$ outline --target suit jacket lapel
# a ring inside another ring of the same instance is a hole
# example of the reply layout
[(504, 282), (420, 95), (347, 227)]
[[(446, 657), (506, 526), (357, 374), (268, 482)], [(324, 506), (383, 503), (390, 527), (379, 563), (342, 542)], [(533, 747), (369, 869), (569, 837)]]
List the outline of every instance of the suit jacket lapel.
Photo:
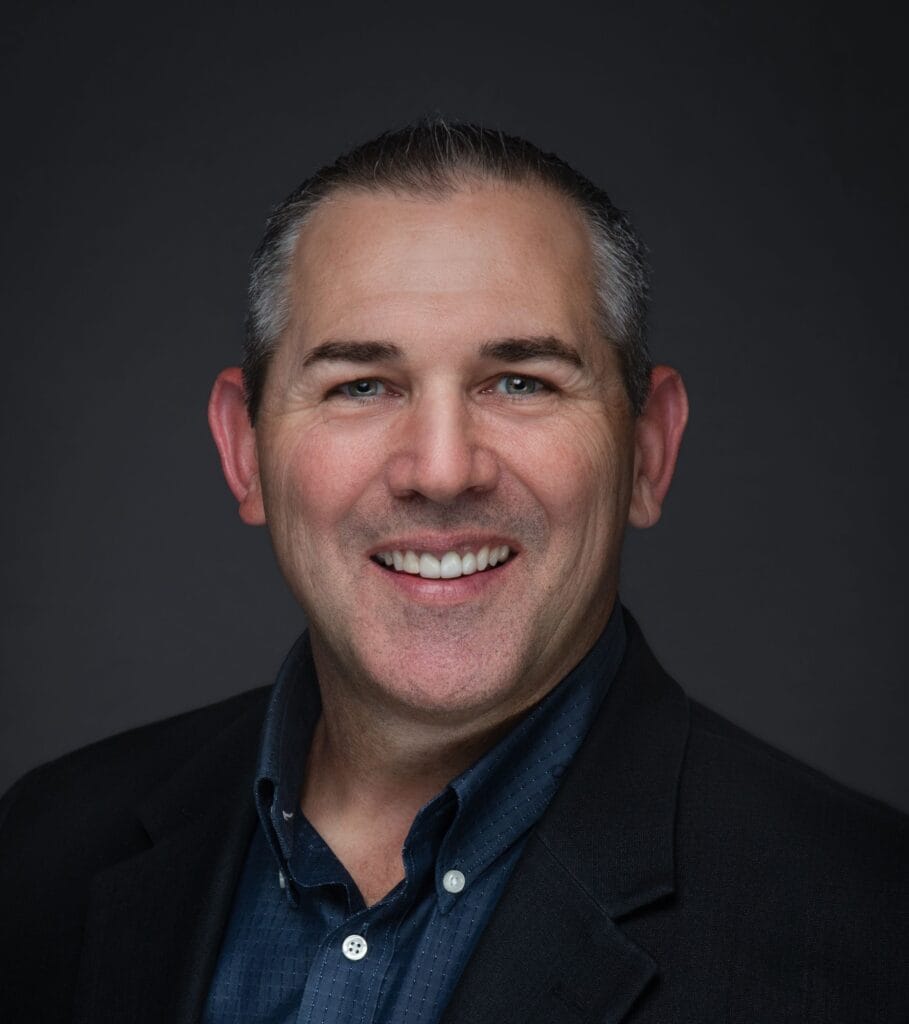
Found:
[(688, 702), (682, 691), (658, 666), (632, 618), (626, 615), (628, 645), (625, 657), (596, 720), (547, 812), (533, 833), (504, 894), (476, 948), (443, 1019), (443, 1024), (530, 1024), (588, 1021), (592, 1024), (614, 1024), (622, 1020), (659, 969), (651, 957), (623, 934), (619, 920), (674, 892), (673, 839), (678, 783), (688, 732)]
[(252, 789), (263, 709), (257, 705), (230, 725), (139, 806), (138, 816), (152, 844), (150, 848), (99, 873), (93, 881), (77, 993), (77, 1020), (99, 1024), (106, 1021), (155, 1022), (165, 1020), (188, 1024), (199, 1019), (235, 888), (256, 820)]

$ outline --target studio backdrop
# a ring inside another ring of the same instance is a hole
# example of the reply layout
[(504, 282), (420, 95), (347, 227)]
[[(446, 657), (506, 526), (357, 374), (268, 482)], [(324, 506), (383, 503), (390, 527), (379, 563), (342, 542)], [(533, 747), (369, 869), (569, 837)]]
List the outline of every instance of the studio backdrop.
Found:
[(3, 41), (4, 229), (0, 234), (3, 292), (3, 525), (1, 788), (32, 766), (97, 738), (268, 682), (303, 623), (274, 566), (265, 532), (244, 527), (223, 481), (204, 415), (215, 372), (240, 359), (247, 264), (271, 206), (320, 165), (370, 135), (428, 113), (468, 119), (523, 135), (556, 152), (607, 189), (648, 241), (653, 267), (652, 352), (684, 373), (693, 409), (676, 480), (659, 526), (627, 540), (622, 592), (664, 663), (692, 696), (837, 779), (909, 811), (909, 719), (904, 652), (907, 610), (906, 236), (906, 94), (896, 22), (883, 8), (825, 3), (605, 3), (585, 5), (411, 5), (149, 5), (26, 3), (8, 5)]

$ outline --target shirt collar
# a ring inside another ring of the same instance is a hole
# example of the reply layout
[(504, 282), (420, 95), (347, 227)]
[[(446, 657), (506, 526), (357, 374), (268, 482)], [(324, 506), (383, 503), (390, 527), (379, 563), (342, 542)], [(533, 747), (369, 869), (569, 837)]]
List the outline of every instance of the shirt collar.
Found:
[(255, 800), (262, 827), (278, 862), (283, 878), (288, 876), (287, 865), (293, 847), (294, 819), (300, 812), (300, 792), (310, 743), (321, 709), (321, 703), (309, 639), (308, 630), (300, 636), (288, 654), (279, 671), (265, 720), (255, 784)]

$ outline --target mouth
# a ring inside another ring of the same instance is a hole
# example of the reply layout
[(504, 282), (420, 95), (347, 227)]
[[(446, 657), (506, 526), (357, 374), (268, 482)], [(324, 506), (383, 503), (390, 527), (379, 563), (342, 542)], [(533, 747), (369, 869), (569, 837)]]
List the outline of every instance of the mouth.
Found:
[(503, 545), (484, 545), (475, 550), (471, 549), (449, 550), (441, 554), (410, 549), (380, 551), (371, 556), (372, 561), (388, 571), (435, 580), (441, 579), (450, 580), (490, 571), (516, 557), (509, 546)]

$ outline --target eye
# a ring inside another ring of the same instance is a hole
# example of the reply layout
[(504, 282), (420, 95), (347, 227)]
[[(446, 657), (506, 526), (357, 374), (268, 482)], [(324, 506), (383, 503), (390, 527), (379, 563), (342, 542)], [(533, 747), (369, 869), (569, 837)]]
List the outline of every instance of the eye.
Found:
[(365, 399), (378, 397), (385, 393), (385, 386), (381, 381), (373, 379), (360, 379), (339, 386), (337, 391), (346, 397)]
[(513, 397), (520, 397), (535, 394), (545, 389), (544, 383), (536, 378), (517, 375), (508, 375), (499, 379), (496, 385), (496, 390), (500, 393)]

